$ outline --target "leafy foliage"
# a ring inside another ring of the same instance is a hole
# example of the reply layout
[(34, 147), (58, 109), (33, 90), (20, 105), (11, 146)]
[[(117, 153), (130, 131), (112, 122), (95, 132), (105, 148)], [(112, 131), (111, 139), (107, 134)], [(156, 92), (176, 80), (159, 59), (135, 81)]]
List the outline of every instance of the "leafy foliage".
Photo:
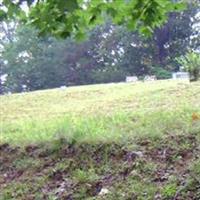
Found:
[[(79, 39), (83, 38), (85, 30), (91, 27), (101, 23), (105, 20), (107, 15), (115, 24), (124, 24), (131, 29), (137, 29), (143, 34), (150, 35), (156, 27), (158, 27), (167, 20), (167, 14), (170, 12), (185, 9), (185, 4), (178, 2), (174, 2), (170, 0), (115, 0), (111, 1), (107, 0), (91, 0), (87, 1), (81, 0), (69, 0), (65, 1), (51, 0), (41, 0), (35, 2), (31, 0), (22, 0), (17, 3), (10, 0), (3, 0), (2, 6), (6, 7), (8, 11), (3, 11), (6, 9), (1, 9), (1, 18), (16, 16), (25, 21), (35, 26), (40, 30), (40, 34), (50, 33), (56, 36), (65, 38), (75, 33), (75, 37)], [(29, 6), (28, 18), (26, 17), (26, 13), (22, 10), (21, 5), (27, 3)]]
[(197, 81), (199, 79), (200, 73), (200, 54), (199, 52), (197, 53), (193, 51), (188, 52), (185, 56), (180, 56), (182, 57), (177, 58), (178, 63), (182, 66), (184, 70), (188, 71), (190, 73), (191, 77), (192, 80)]
[[(51, 38), (37, 38), (37, 31), (29, 27), (25, 27), (21, 26), (23, 27), (18, 28), (15, 37), (15, 42), (9, 43), (5, 46), (3, 55), (3, 59), (7, 61), (7, 63), (4, 67), (4, 72), (8, 75), (7, 77), (6, 86), (8, 91), (20, 92), (24, 90), (32, 90), (43, 89), (51, 87), (56, 87), (61, 86), (65, 79), (65, 73), (63, 73), (62, 65), (59, 64), (63, 61), (60, 58), (62, 50), (62, 44), (58, 41)], [(59, 70), (57, 69), (57, 65), (59, 65)], [(58, 79), (54, 77), (60, 77)]]
[[(78, 43), (73, 39), (60, 40), (49, 37), (38, 37), (38, 33), (35, 29), (17, 22), (16, 26), (8, 28), (12, 23), (2, 22), (0, 28), (2, 35), (0, 42), (2, 49), (0, 75), (8, 74), (7, 81), (0, 85), (1, 93), (6, 93), (7, 91), (16, 92), (20, 92), (23, 90), (22, 85), (27, 85), (26, 90), (34, 90), (58, 87), (62, 85), (80, 85), (87, 84), (124, 81), (126, 76), (131, 75), (135, 75), (141, 77), (152, 74), (156, 75), (158, 79), (171, 78), (170, 72), (178, 70), (178, 65), (174, 58), (186, 54), (188, 46), (196, 50), (198, 42), (192, 42), (196, 32), (192, 28), (197, 21), (194, 17), (198, 11), (198, 7), (191, 5), (184, 12), (178, 13), (171, 13), (167, 23), (161, 28), (155, 30), (151, 38), (141, 37), (137, 32), (127, 31), (125, 26), (116, 26), (108, 19), (104, 25), (99, 25), (87, 33), (88, 37), (84, 42)], [(5, 60), (8, 62), (6, 65)]]
[(167, 70), (160, 67), (155, 67), (154, 69), (153, 67), (152, 74), (154, 74), (157, 78), (158, 79), (167, 79), (171, 78), (171, 72)]

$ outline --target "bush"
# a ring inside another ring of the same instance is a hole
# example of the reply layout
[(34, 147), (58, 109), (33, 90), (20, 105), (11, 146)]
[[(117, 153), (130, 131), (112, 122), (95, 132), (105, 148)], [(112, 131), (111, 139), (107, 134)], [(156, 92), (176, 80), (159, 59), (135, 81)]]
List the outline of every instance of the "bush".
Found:
[(197, 81), (199, 79), (200, 75), (200, 53), (197, 53), (193, 51), (188, 52), (185, 56), (182, 56), (176, 59), (178, 63), (182, 66), (184, 70), (190, 73), (190, 77), (191, 81)]
[(155, 67), (157, 68), (153, 68), (152, 73), (153, 74), (158, 78), (156, 79), (168, 79), (172, 77), (170, 76), (172, 76), (170, 71), (167, 71), (167, 70), (160, 67)]

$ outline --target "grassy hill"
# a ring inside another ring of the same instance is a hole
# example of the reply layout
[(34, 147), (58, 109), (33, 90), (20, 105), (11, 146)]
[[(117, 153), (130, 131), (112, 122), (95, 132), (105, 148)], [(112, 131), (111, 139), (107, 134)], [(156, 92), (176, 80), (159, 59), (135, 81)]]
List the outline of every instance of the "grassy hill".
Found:
[(152, 199), (200, 199), (200, 115), (200, 82), (190, 84), (186, 82), (167, 81), (130, 84), (123, 83), (73, 87), (1, 96), (0, 101), (1, 118), (0, 153), (0, 199), (4, 200), (13, 199), (92, 199), (120, 199), (130, 200), (135, 199), (141, 200)]

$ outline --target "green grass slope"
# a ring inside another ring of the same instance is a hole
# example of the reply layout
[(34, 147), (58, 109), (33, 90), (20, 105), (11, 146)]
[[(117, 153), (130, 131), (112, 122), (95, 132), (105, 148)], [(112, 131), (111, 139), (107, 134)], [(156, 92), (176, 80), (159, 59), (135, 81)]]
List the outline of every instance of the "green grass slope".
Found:
[(189, 130), (194, 128), (191, 118), (192, 114), (200, 112), (200, 83), (190, 84), (184, 82), (164, 81), (156, 81), (158, 82), (131, 84), (109, 84), (75, 87), (71, 87), (64, 90), (60, 89), (48, 90), (28, 93), (9, 95), (0, 97), (1, 123), (1, 142), (7, 142), (13, 144), (27, 144), (51, 140), (62, 136), (66, 138), (70, 141), (75, 141), (80, 142), (84, 140), (92, 142), (115, 140), (120, 139), (120, 140), (143, 136), (152, 137), (160, 136), (168, 132), (175, 133), (190, 132)]
[(1, 132), (0, 139), (0, 200), (47, 199), (66, 199), (70, 200), (93, 199), (101, 200), (105, 199), (112, 200), (129, 200), (133, 199), (144, 200), (162, 199), (167, 200), (200, 200), (200, 82), (190, 84), (183, 81), (172, 81), (168, 80), (142, 83), (130, 84), (123, 83), (73, 87), (27, 93), (0, 96), (1, 123), (0, 128)]

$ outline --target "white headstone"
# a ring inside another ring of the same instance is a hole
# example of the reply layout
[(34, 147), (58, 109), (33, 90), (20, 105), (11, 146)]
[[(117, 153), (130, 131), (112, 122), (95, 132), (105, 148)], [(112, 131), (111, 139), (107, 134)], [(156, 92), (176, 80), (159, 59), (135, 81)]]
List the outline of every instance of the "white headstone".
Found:
[(64, 90), (68, 87), (64, 86), (60, 86), (61, 91), (62, 90)]
[(126, 79), (127, 84), (128, 83), (133, 82), (137, 82), (138, 81), (138, 77), (136, 76), (127, 76)]
[(179, 79), (184, 79), (189, 80), (190, 78), (190, 74), (187, 72), (175, 72), (177, 73), (172, 73), (172, 78), (176, 80)]

